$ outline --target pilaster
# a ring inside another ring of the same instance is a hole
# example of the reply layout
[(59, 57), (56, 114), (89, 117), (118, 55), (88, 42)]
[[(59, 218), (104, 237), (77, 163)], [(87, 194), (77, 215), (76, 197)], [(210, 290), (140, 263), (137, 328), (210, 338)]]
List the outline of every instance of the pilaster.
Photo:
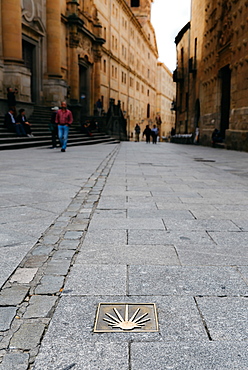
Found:
[(21, 17), (22, 19), (21, 10), (21, 4), (20, 0), (1, 0), (1, 6), (2, 28), (2, 40), (3, 58), (5, 63), (18, 64), (22, 63), (22, 32)]

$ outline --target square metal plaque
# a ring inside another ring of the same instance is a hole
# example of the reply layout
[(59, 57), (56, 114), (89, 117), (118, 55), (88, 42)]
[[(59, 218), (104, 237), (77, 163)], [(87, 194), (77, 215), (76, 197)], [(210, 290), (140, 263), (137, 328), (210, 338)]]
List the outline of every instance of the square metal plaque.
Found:
[(158, 321), (156, 307), (157, 306), (153, 303), (99, 303), (97, 311), (95, 323), (94, 328), (94, 332), (158, 332)]

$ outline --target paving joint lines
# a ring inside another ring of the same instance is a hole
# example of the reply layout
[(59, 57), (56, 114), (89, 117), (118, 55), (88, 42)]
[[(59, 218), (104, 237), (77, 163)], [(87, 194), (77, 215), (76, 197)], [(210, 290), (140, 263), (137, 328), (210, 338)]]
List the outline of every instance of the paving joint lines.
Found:
[(90, 222), (101, 195), (109, 174), (119, 150), (118, 146), (103, 160), (96, 170), (78, 192), (63, 213), (59, 215), (56, 219), (44, 233), (5, 283), (0, 292), (0, 370), (14, 366), (19, 369), (31, 369), (38, 352), (43, 337), (47, 330), (62, 293), (65, 281), (80, 249)]

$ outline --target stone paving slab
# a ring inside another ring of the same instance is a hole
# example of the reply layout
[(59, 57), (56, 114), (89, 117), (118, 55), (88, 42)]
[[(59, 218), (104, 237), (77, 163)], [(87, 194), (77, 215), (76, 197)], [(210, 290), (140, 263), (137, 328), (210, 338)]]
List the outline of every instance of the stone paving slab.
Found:
[(0, 365), (0, 370), (25, 370), (28, 368), (29, 362), (29, 355), (26, 353), (8, 353), (4, 358), (1, 364)]
[(217, 341), (247, 341), (248, 337), (247, 319), (248, 317), (248, 297), (225, 297), (221, 298), (217, 297), (197, 297), (196, 299), (200, 310), (203, 316), (208, 328), (212, 340)]
[(50, 312), (54, 305), (57, 299), (57, 297), (53, 296), (37, 296), (33, 295), (30, 299), (28, 308), (23, 317), (26, 318), (32, 318), (49, 317)]
[(167, 369), (182, 370), (190, 369), (199, 370), (247, 370), (247, 353), (248, 348), (247, 343), (233, 342), (216, 342), (204, 343), (196, 341), (192, 342), (168, 343), (132, 343), (130, 351), (132, 370), (152, 370), (150, 369), (163, 370)]
[(195, 266), (205, 265), (212, 266), (235, 266), (243, 265), (247, 266), (248, 264), (247, 247), (235, 247), (235, 249), (225, 247), (221, 248), (211, 247), (204, 245), (194, 244), (189, 245), (191, 246), (176, 246), (176, 248), (180, 261), (182, 265)]
[(127, 243), (127, 234), (126, 230), (100, 230), (96, 233), (95, 231), (91, 231), (87, 232), (84, 242), (85, 244), (89, 243), (90, 244), (94, 243), (101, 244), (107, 244), (122, 245)]
[(190, 267), (186, 266), (181, 267), (173, 266), (130, 266), (129, 271), (129, 294), (134, 295), (173, 295), (212, 296), (244, 296), (248, 294), (248, 285), (244, 282), (242, 278), (235, 268), (222, 266), (222, 268), (211, 266)]
[(166, 222), (166, 226), (168, 230), (169, 231), (173, 230), (174, 231), (183, 230), (188, 232), (189, 231), (197, 231), (204, 230), (209, 232), (212, 231), (219, 231), (217, 232), (223, 231), (227, 232), (236, 231), (236, 232), (241, 231), (240, 227), (239, 227), (233, 222), (229, 220), (221, 220), (205, 219), (207, 220), (202, 219), (198, 220), (199, 219), (189, 220), (184, 220), (184, 222), (181, 222), (175, 219), (173, 220), (167, 219)]
[(62, 342), (56, 338), (50, 342), (46, 348), (42, 348), (34, 367), (34, 370), (56, 370), (61, 369), (65, 370), (69, 369), (82, 370), (88, 370), (107, 369), (111, 370), (122, 369), (129, 370), (129, 365), (128, 357), (129, 349), (128, 344), (118, 343), (93, 343), (90, 345), (86, 346), (81, 342), (76, 342), (72, 339)]
[(19, 285), (13, 285), (4, 289), (1, 290), (0, 295), (0, 306), (16, 306), (22, 302), (26, 296), (29, 290), (29, 286), (22, 285), (18, 284)]
[[(167, 342), (181, 340), (201, 340), (208, 342), (208, 337), (193, 297), (158, 297), (154, 296), (153, 298), (145, 296), (138, 297), (134, 296), (106, 296), (84, 297), (79, 296), (63, 295), (48, 330), (47, 334), (48, 342), (51, 343), (52, 339), (56, 337), (64, 338), (65, 342), (74, 336), (75, 342), (81, 342), (83, 346), (87, 346), (87, 342), (91, 346), (93, 342), (103, 343), (116, 342), (121, 342), (126, 343), (131, 341), (140, 342)], [(131, 303), (155, 303), (157, 308), (159, 323), (159, 332), (139, 332), (101, 333), (94, 333), (93, 330), (98, 304), (103, 302), (108, 303), (120, 302)], [(43, 347), (47, 347), (48, 343), (44, 343)]]
[(159, 230), (164, 230), (165, 228), (163, 223), (161, 219), (157, 219), (153, 218), (154, 219), (144, 218), (135, 219), (109, 218), (105, 218), (100, 220), (98, 219), (94, 220), (94, 216), (89, 227), (89, 231), (99, 230), (103, 229), (104, 230), (112, 229), (110, 230), (122, 229), (127, 230), (127, 229), (131, 230), (134, 229), (138, 230), (142, 229)]
[(80, 264), (75, 264), (72, 269), (65, 284), (64, 291), (70, 291), (70, 294), (91, 295), (96, 295), (107, 294), (112, 295), (117, 294), (121, 295), (125, 294), (126, 290), (126, 278), (127, 270), (126, 266), (120, 265), (89, 265), (91, 264), (84, 265), (83, 270)]
[(98, 244), (88, 244), (83, 246), (77, 257), (76, 264), (108, 264), (113, 265), (118, 264), (125, 265), (123, 264), (132, 265), (140, 264), (149, 265), (181, 265), (176, 251), (173, 245), (119, 245), (121, 246)]
[[(242, 369), (247, 355), (242, 347), (247, 330), (245, 317), (248, 282), (245, 233), (246, 229), (248, 196), (246, 175), (248, 154), (195, 146), (184, 146), (162, 143), (156, 146), (130, 142), (115, 146), (101, 145), (89, 148), (69, 148), (62, 162), (61, 154), (42, 149), (19, 151), (21, 157), (16, 158), (16, 152), (3, 153), (0, 176), (1, 188), (0, 207), (5, 209), (6, 220), (0, 218), (0, 234), (4, 235), (0, 258), (0, 282), (6, 283), (0, 298), (0, 308), (9, 309), (8, 305), (19, 308), (8, 330), (1, 332), (0, 366), (12, 362), (10, 355), (28, 353), (30, 365), (36, 356), (42, 340), (41, 350), (36, 364), (41, 369), (69, 370), (67, 368), (98, 369), (103, 370), (120, 368), (137, 370), (166, 368), (165, 352), (170, 359), (168, 367), (185, 369), (204, 364), (208, 370), (213, 365)], [(99, 334), (92, 332), (97, 304), (101, 301), (138, 301), (143, 300), (157, 303), (160, 332), (154, 333), (114, 333)], [(18, 281), (11, 283), (9, 277), (17, 268), (39, 269), (33, 280), (26, 284), (26, 292)], [(209, 163), (200, 163), (194, 160), (198, 157), (215, 160)], [(151, 363), (146, 361), (146, 353), (152, 354)], [(32, 154), (32, 163), (22, 159)], [(133, 356), (135, 343), (141, 349)], [(30, 228), (24, 224), (27, 214)], [(11, 295), (15, 287), (16, 301)], [(110, 222), (113, 226), (114, 230), (107, 227)], [(224, 356), (226, 350), (232, 352)]]
[(10, 327), (10, 325), (16, 313), (16, 307), (0, 307), (0, 332), (8, 330)]
[[(223, 232), (211, 232), (209, 233), (210, 235), (217, 245), (224, 246), (228, 245), (233, 247), (234, 249), (236, 245), (240, 245), (245, 246), (248, 248), (248, 232), (225, 232), (221, 231)], [(248, 250), (247, 248), (247, 252), (248, 254)]]
[(43, 331), (44, 333), (45, 325), (42, 323), (37, 321), (37, 322), (34, 321), (29, 323), (24, 323), (14, 335), (11, 340), (10, 344), (10, 348), (14, 349), (18, 349), (27, 350), (37, 347), (40, 341)]

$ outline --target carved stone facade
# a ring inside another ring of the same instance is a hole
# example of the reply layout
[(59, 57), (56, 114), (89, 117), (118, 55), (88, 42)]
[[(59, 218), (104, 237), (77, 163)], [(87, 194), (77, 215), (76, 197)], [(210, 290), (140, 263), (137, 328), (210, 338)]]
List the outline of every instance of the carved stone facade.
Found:
[[(182, 47), (186, 49), (187, 60), (184, 71), (182, 81), (177, 80), (177, 131), (194, 132), (196, 127), (200, 127), (200, 140), (203, 145), (211, 145), (211, 134), (214, 128), (218, 128), (225, 139), (226, 148), (248, 151), (248, 70), (247, 45), (248, 41), (248, 1), (240, 0), (222, 0), (217, 2), (212, 0), (192, 0), (192, 16), (187, 30), (183, 29), (176, 40), (178, 56), (178, 70), (181, 64), (180, 53)], [(187, 104), (184, 108), (188, 121), (183, 117), (180, 104), (180, 96), (187, 100)]]
[(121, 102), (121, 107), (127, 119), (129, 134), (137, 122), (142, 123), (154, 123), (157, 111), (156, 101), (157, 97), (157, 60), (158, 56), (155, 33), (150, 18), (152, 0), (1, 0), (0, 13), (0, 115), (4, 114), (7, 108), (7, 87), (18, 88), (17, 100), (19, 105), (24, 106), (29, 114), (35, 105), (60, 105), (61, 101), (66, 99), (78, 118), (95, 114), (95, 102), (100, 98), (106, 113), (111, 98)]
[(176, 95), (176, 85), (173, 81), (171, 72), (164, 64), (159, 62), (157, 66), (157, 112), (155, 120), (159, 127), (160, 137), (169, 137), (171, 133), (171, 129), (175, 126), (175, 112), (172, 106), (173, 101), (175, 101)]

